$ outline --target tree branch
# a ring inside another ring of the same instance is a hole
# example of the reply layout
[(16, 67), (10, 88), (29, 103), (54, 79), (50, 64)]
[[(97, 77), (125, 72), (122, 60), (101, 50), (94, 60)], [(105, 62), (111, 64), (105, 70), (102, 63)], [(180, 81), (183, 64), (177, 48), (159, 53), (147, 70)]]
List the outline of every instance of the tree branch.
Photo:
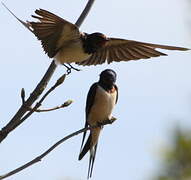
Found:
[[(42, 103), (45, 99), (53, 90), (64, 82), (66, 75), (65, 73), (64, 75), (62, 75), (52, 87), (46, 92), (40, 100), (40, 101), (36, 103), (36, 105), (29, 111), (31, 112), (29, 112), (21, 118), (17, 125), (17, 126), (21, 124), (33, 113), (42, 105)], [(28, 111), (28, 108), (31, 108), (24, 105), (26, 104), (23, 105), (27, 108)]]
[(19, 109), (7, 125), (5, 127), (4, 126), (0, 132), (0, 142), (1, 142), (6, 138), (8, 134), (16, 128), (19, 124), (20, 120), (23, 116), (28, 110), (26, 107), (26, 106), (29, 107), (35, 102), (42, 93), (46, 87), (56, 68), (56, 65), (53, 60), (45, 74), (39, 83), (31, 94), (29, 98), (25, 101), (25, 105), (21, 105), (21, 107)]
[[(74, 102), (71, 100), (67, 100), (69, 101), (64, 102), (62, 105), (47, 109), (38, 109), (34, 111), (36, 112), (47, 112), (56, 110), (67, 107), (72, 103)], [(29, 108), (29, 110), (32, 110), (32, 108)]]
[[(46, 112), (55, 110), (69, 106), (73, 101), (71, 100), (69, 100), (63, 103), (62, 105), (54, 107), (55, 108), (46, 109), (42, 110), (38, 109), (42, 104), (42, 103), (49, 94), (55, 90), (55, 88), (56, 88), (61, 85), (64, 81), (66, 77), (66, 74), (65, 74), (61, 76), (56, 82), (44, 95), (40, 100), (40, 101), (36, 103), (36, 104), (33, 108), (29, 107), (26, 107), (30, 112), (23, 117), (20, 121), (22, 124), (22, 121), (26, 119), (31, 113), (32, 112)], [(24, 88), (22, 88), (21, 93), (21, 98), (24, 105), (25, 101), (25, 93)]]
[(89, 0), (85, 8), (78, 19), (75, 24), (76, 26), (80, 27), (84, 20), (88, 14), (88, 13), (93, 5), (93, 3), (96, 1), (94, 0)]
[[(22, 104), (18, 111), (16, 113), (13, 117), (8, 123), (5, 127), (4, 126), (0, 132), (0, 142), (1, 142), (6, 138), (8, 134), (16, 128), (22, 123), (23, 123), (26, 118), (21, 122), (21, 118), (25, 115), (28, 110), (27, 107), (31, 107), (31, 106), (38, 98), (43, 92), (47, 85), (54, 72), (56, 69), (57, 65), (56, 65), (53, 60), (45, 74), (39, 83), (30, 95), (30, 96), (25, 102), (25, 104)], [(89, 0), (84, 10), (76, 22), (76, 25), (79, 27), (85, 19), (85, 18), (89, 12), (95, 0)], [(27, 118), (31, 115), (34, 111), (29, 114), (28, 114)]]
[(50, 148), (40, 155), (35, 158), (29, 162), (17, 168), (12, 171), (11, 171), (8, 173), (1, 176), (0, 175), (0, 180), (4, 179), (13, 175), (27, 168), (40, 161), (51, 152), (57, 147), (64, 142), (69, 139), (79, 134), (89, 130), (93, 128), (100, 127), (98, 126), (103, 126), (108, 124), (112, 124), (116, 119), (115, 117), (110, 118), (112, 119), (108, 119), (103, 122), (104, 123), (99, 123), (98, 125), (85, 128), (79, 130), (63, 138), (50, 147)]
[(25, 102), (25, 91), (23, 87), (21, 90), (21, 94), (22, 104), (26, 103)]

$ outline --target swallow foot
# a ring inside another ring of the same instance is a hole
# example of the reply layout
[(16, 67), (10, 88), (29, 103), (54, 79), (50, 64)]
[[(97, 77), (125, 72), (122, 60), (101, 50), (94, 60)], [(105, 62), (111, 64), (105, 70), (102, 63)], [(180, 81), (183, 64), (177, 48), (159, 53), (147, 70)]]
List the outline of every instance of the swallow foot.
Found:
[(114, 117), (111, 117), (111, 119), (107, 119), (101, 122), (97, 122), (97, 126), (99, 127), (103, 127), (104, 125), (111, 124), (118, 119)]
[(109, 123), (110, 124), (111, 124), (118, 119), (112, 116), (111, 119), (108, 119)]
[(73, 71), (71, 70), (80, 71), (82, 70), (76, 68), (71, 65), (72, 64), (67, 63), (67, 66), (66, 64), (62, 64), (66, 67), (67, 71), (66, 69), (67, 75), (68, 75)]
[(97, 122), (97, 125), (96, 126), (101, 128), (106, 124), (103, 122)]
[(111, 124), (118, 119), (114, 117), (111, 117), (111, 119), (108, 119), (103, 122), (103, 123), (107, 124)]
[(72, 64), (66, 63), (68, 64), (63, 64), (66, 68), (67, 70), (66, 71), (68, 76), (72, 71), (73, 70), (77, 71), (81, 71), (81, 70), (76, 68), (71, 65)]
[(68, 62), (69, 67), (74, 70), (77, 71), (81, 71), (81, 69), (76, 68), (70, 64)]
[(67, 75), (69, 75), (71, 72), (71, 68), (69, 67), (65, 64), (63, 64), (66, 68)]

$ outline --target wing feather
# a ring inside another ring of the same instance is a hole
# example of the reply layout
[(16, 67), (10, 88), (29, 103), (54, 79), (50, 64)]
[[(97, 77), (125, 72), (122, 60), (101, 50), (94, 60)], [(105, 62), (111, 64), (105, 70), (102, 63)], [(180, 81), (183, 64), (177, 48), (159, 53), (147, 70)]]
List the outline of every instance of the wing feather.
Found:
[[(148, 43), (146, 43), (137, 41), (121, 39), (113, 38), (109, 38), (109, 40), (104, 47), (97, 50), (92, 56), (85, 60), (81, 62), (80, 62), (76, 64), (83, 65), (94, 65), (101, 64), (107, 61), (108, 64), (114, 61), (118, 62), (121, 61), (126, 61), (143, 59), (147, 59), (152, 57), (165, 56), (167, 55), (155, 49), (157, 49), (157, 48), (161, 49), (170, 50), (175, 50), (184, 51), (189, 50), (189, 49), (182, 47), (171, 46)], [(107, 56), (102, 56), (103, 53), (107, 54), (105, 55)], [(92, 59), (93, 56), (93, 61)]]
[(132, 54), (130, 54), (128, 50), (127, 51), (124, 47), (120, 47), (122, 48), (119, 48), (119, 50), (121, 53), (122, 60), (126, 59), (129, 60), (134, 60), (134, 56), (133, 58)]
[[(86, 108), (85, 112), (86, 110), (86, 114), (85, 129), (88, 125), (87, 121), (88, 117), (88, 116), (90, 112), (92, 106), (94, 102), (96, 92), (97, 88), (97, 85), (99, 84), (95, 83), (90, 87), (90, 89), (87, 96), (86, 104)], [(86, 130), (83, 134), (82, 142), (80, 150), (81, 151), (83, 146), (86, 134), (87, 131)]]
[(78, 27), (73, 24), (50, 12), (43, 9), (39, 9), (34, 12), (38, 15), (33, 15), (31, 16), (39, 21), (37, 22), (29, 22), (33, 31), (33, 32), (37, 38), (41, 41), (45, 53), (47, 53), (50, 58), (54, 57), (58, 51), (62, 46), (68, 42), (76, 39), (76, 38), (80, 39), (80, 33)]
[(146, 46), (138, 46), (135, 48), (139, 49), (146, 54), (148, 54), (149, 58), (151, 55), (153, 57), (164, 56), (167, 54), (158, 51), (154, 49), (150, 48)]
[(108, 54), (107, 61), (109, 65), (112, 61), (116, 61), (114, 60), (118, 58), (116, 57), (114, 48), (112, 48), (108, 51)]
[(133, 49), (136, 53), (140, 54), (143, 59), (151, 58), (150, 57), (148, 54), (136, 47), (133, 48)]
[(103, 64), (105, 61), (107, 57), (107, 50), (103, 49), (102, 53), (100, 53), (99, 62), (101, 64)]

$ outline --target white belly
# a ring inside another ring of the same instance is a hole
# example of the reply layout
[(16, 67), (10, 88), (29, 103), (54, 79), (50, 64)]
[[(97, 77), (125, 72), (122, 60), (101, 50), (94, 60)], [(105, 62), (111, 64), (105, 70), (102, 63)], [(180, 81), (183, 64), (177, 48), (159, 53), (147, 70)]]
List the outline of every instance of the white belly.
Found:
[(74, 41), (76, 42), (68, 43), (64, 46), (62, 48), (56, 55), (54, 58), (57, 62), (58, 63), (62, 64), (65, 63), (79, 62), (85, 60), (89, 57), (90, 57), (90, 55), (86, 53), (84, 53), (84, 51), (82, 47), (81, 41)]
[(106, 120), (111, 118), (112, 114), (112, 111), (115, 105), (116, 101), (116, 91), (113, 93), (109, 93), (105, 91), (102, 87), (98, 86), (98, 87), (95, 98), (94, 103), (94, 104), (91, 109), (88, 118), (88, 123), (91, 125), (96, 125), (97, 122), (102, 122)]

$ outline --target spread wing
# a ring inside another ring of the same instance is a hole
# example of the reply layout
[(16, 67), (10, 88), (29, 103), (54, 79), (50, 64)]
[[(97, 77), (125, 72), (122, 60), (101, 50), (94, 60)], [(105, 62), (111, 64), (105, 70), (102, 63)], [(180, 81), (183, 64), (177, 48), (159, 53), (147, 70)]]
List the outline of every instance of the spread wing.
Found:
[(183, 51), (188, 50), (187, 48), (171, 46), (154, 44), (141, 42), (130, 40), (120, 39), (114, 38), (110, 38), (109, 40), (103, 48), (101, 48), (95, 53), (87, 59), (81, 62), (80, 62), (76, 64), (83, 65), (94, 65), (101, 64), (106, 62), (109, 64), (114, 61), (118, 62), (121, 61), (126, 61), (143, 59), (147, 59), (153, 57), (164, 56), (168, 54), (166, 54), (156, 50), (157, 48), (161, 49), (172, 50), (178, 50)]
[[(97, 85), (99, 84), (95, 83), (90, 87), (90, 89), (87, 96), (86, 105), (86, 111), (85, 109), (86, 113), (86, 116), (85, 129), (88, 125), (87, 121), (88, 117), (88, 116), (90, 112), (92, 105), (93, 105), (96, 93), (97, 87)], [(82, 149), (84, 142), (86, 134), (86, 130), (83, 134), (82, 142), (81, 146), (81, 150)]]
[(48, 11), (41, 9), (35, 11), (36, 15), (38, 16), (32, 15), (32, 17), (37, 19), (40, 21), (36, 22), (29, 22), (30, 25), (33, 31), (33, 32), (36, 36), (41, 42), (44, 49), (45, 53), (47, 53), (50, 58), (54, 57), (60, 48), (65, 44), (70, 41), (72, 41), (80, 38), (80, 33), (78, 27), (71, 23), (52, 13)]

